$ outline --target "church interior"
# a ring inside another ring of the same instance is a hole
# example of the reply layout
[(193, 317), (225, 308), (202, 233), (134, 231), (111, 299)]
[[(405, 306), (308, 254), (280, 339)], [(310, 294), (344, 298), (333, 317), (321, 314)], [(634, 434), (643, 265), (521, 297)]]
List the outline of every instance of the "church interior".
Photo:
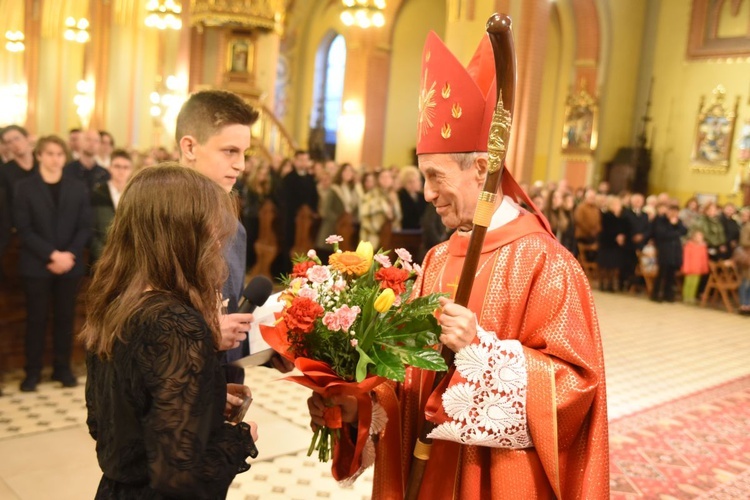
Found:
[[(652, 293), (656, 276), (640, 247), (631, 277), (617, 293), (582, 238), (572, 248), (591, 283), (604, 347), (610, 443), (610, 497), (614, 499), (750, 499), (750, 341), (747, 316), (750, 305), (750, 248), (743, 238), (750, 233), (750, 0), (0, 0), (0, 30), (7, 42), (0, 50), (0, 127), (21, 125), (31, 140), (53, 134), (67, 141), (74, 131), (106, 131), (114, 147), (127, 150), (135, 170), (176, 157), (175, 120), (189, 94), (206, 89), (224, 89), (240, 95), (258, 111), (245, 173), (251, 183), (257, 170), (281, 168), (303, 149), (330, 180), (338, 166), (349, 162), (363, 179), (370, 172), (392, 171), (396, 180), (402, 168), (416, 165), (417, 125), (428, 87), (420, 71), (426, 37), (434, 31), (463, 65), (469, 64), (491, 14), (502, 11), (512, 18), (517, 70), (514, 113), (505, 167), (545, 214), (561, 185), (578, 205), (590, 189), (602, 210), (611, 198), (621, 198), (626, 206), (637, 192), (656, 218), (672, 204), (697, 212), (713, 205), (736, 229), (736, 240), (727, 232), (696, 296), (680, 300), (684, 276), (680, 272), (669, 285), (677, 292), (657, 299)], [(84, 348), (76, 339), (72, 356), (79, 385), (62, 388), (46, 376), (34, 392), (19, 391), (24, 365), (25, 300), (17, 267), (19, 242), (13, 234), (2, 258), (0, 297), (0, 500), (93, 498), (101, 473), (86, 425)], [(311, 431), (306, 391), (269, 367), (251, 367), (244, 378), (254, 394), (247, 418), (258, 423), (260, 456), (230, 486), (227, 499), (369, 499), (372, 491), (372, 469), (350, 484), (337, 484), (328, 465), (306, 455)], [(271, 262), (280, 251), (274, 235), (274, 213), (258, 206), (247, 275), (278, 277)], [(378, 234), (384, 246), (420, 249), (422, 234), (390, 226)], [(313, 248), (312, 215), (300, 214), (296, 221), (307, 233), (294, 247)], [(76, 332), (85, 320), (84, 292), (78, 297)], [(48, 332), (45, 359), (52, 359), (52, 335)], [(3, 145), (3, 163), (13, 154)]]

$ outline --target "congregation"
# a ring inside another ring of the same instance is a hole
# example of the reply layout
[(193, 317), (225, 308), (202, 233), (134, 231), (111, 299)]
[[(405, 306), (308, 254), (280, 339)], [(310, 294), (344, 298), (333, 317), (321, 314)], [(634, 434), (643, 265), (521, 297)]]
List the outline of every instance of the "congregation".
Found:
[[(693, 197), (681, 208), (671, 194), (611, 193), (606, 180), (596, 187), (569, 187), (566, 181), (521, 185), (535, 206), (524, 208), (543, 212), (560, 243), (578, 258), (592, 283), (605, 292), (645, 290), (652, 301), (696, 303), (710, 281), (711, 267), (720, 265), (732, 272), (738, 282), (739, 314), (750, 314), (750, 206), (739, 209), (732, 203), (718, 204), (713, 199), (701, 204)], [(423, 191), (423, 177), (414, 165), (372, 169), (311, 158), (309, 151), (297, 150), (291, 158), (246, 156), (245, 170), (234, 185), (239, 217), (248, 234), (246, 265), (251, 274), (266, 274), (277, 279), (291, 271), (295, 251), (304, 240), (322, 257), (330, 251), (324, 241), (330, 235), (346, 232), (342, 223), (348, 224), (350, 241), (368, 240), (376, 247), (394, 242), (383, 234), (405, 235), (417, 259), (450, 235)], [(24, 279), (25, 293), (37, 299), (28, 301), (30, 324), (26, 342), (37, 346), (26, 366), (41, 366), (46, 306), (53, 304), (55, 330), (67, 332), (58, 344), (69, 347), (78, 286), (100, 255), (122, 191), (133, 172), (177, 157), (162, 146), (147, 152), (115, 148), (115, 140), (109, 132), (71, 130), (66, 141), (50, 136), (34, 140), (23, 127), (12, 125), (0, 130), (0, 200), (2, 204), (0, 252), (4, 250), (16, 230), (22, 238), (34, 199), (40, 195), (29, 185), (42, 174), (54, 203), (38, 205), (51, 216), (74, 218), (65, 226), (80, 243), (74, 256), (61, 252), (38, 270), (38, 277)], [(55, 350), (54, 378), (67, 387), (78, 383), (69, 366), (70, 347)], [(59, 182), (46, 178), (58, 167), (62, 178), (77, 178), (62, 195)], [(62, 209), (61, 196), (88, 200), (85, 207)], [(261, 241), (270, 228), (275, 245), (269, 260)], [(49, 265), (54, 267), (54, 287), (45, 286)], [(301, 226), (298, 217), (305, 206), (311, 222)], [(38, 380), (28, 380), (25, 389), (33, 391)], [(52, 242), (39, 242), (41, 255)], [(21, 255), (21, 267), (35, 266)], [(24, 275), (34, 276), (36, 271), (30, 268)], [(273, 223), (263, 226), (264, 217)], [(18, 196), (32, 200), (25, 204)]]

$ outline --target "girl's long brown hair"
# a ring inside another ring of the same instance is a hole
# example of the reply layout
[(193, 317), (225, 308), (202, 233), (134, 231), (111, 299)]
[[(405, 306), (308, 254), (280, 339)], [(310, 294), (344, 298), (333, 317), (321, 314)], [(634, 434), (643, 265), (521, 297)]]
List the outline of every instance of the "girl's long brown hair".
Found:
[(228, 273), (221, 249), (237, 228), (230, 196), (213, 181), (199, 173), (176, 163), (164, 163), (159, 166), (143, 169), (133, 176), (123, 193), (102, 255), (95, 268), (95, 273), (89, 288), (87, 321), (80, 335), (88, 349), (103, 358), (109, 358), (116, 340), (123, 340), (123, 327), (134, 313), (149, 312), (146, 290), (164, 291), (201, 313), (213, 334), (216, 347), (220, 338), (219, 317), (219, 300), (221, 287)]

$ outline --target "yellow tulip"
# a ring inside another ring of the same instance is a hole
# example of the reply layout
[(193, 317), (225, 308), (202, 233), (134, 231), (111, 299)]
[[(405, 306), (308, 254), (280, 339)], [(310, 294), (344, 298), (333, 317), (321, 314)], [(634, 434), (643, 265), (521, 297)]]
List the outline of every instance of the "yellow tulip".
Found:
[(380, 294), (375, 301), (374, 306), (375, 310), (380, 313), (384, 313), (388, 311), (392, 306), (395, 301), (395, 295), (394, 291), (390, 288), (386, 288)]
[(368, 241), (360, 241), (357, 248), (355, 252), (357, 254), (364, 260), (367, 262), (367, 267), (368, 269), (372, 266), (374, 252), (372, 244)]

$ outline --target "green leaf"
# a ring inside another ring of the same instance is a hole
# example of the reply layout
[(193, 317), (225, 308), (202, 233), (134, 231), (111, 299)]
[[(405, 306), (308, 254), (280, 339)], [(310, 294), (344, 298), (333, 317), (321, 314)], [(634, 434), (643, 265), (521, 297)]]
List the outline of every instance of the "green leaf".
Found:
[(360, 355), (359, 360), (356, 367), (356, 381), (359, 382), (363, 381), (367, 377), (368, 364), (376, 364), (358, 345), (355, 348)]
[(394, 346), (384, 345), (383, 348), (388, 352), (398, 356), (401, 362), (418, 368), (435, 371), (446, 371), (448, 368), (444, 360), (439, 352), (435, 350), (427, 348), (420, 349), (416, 348), (401, 346)]
[(372, 356), (375, 361), (375, 374), (395, 381), (401, 382), (404, 381), (406, 369), (403, 362), (399, 356), (391, 352), (384, 350), (379, 347), (375, 347), (372, 352)]

